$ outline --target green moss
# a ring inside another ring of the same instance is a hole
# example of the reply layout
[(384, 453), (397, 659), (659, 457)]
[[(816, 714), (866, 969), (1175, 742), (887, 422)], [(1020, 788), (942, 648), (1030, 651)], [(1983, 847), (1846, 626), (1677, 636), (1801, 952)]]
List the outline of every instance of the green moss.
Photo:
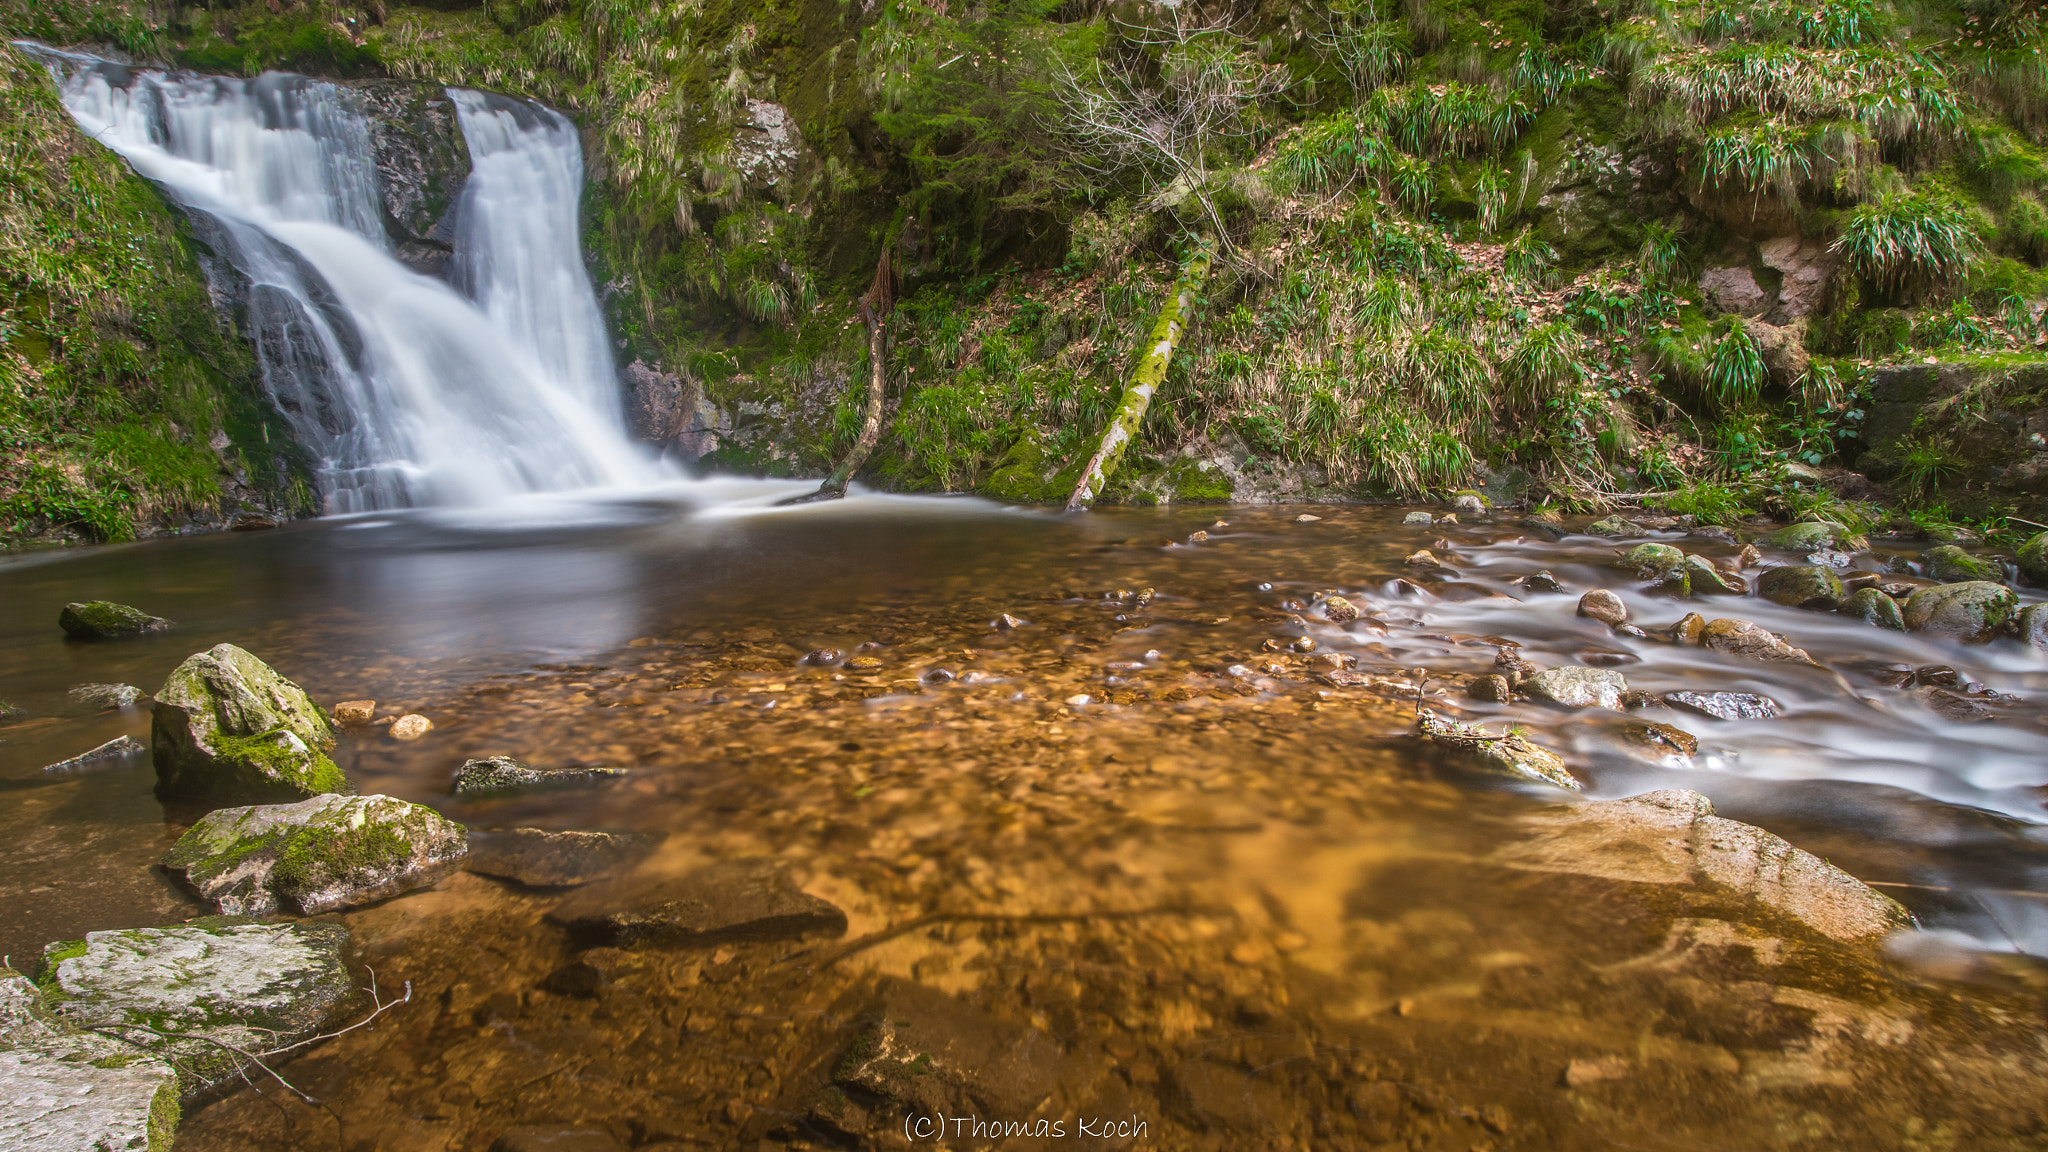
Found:
[(173, 1147), (176, 1131), (181, 1120), (181, 1108), (178, 1096), (177, 1081), (173, 1079), (165, 1082), (152, 1098), (147, 1127), (147, 1149), (151, 1152), (168, 1152)]
[(213, 738), (219, 762), (237, 770), (231, 778), (222, 781), (222, 787), (245, 788), (253, 792), (277, 789), (281, 786), (299, 794), (346, 793), (351, 788), (343, 771), (319, 749), (308, 746), (304, 752), (284, 746), (281, 738), (290, 732), (281, 727), (255, 736), (244, 737), (218, 734)]

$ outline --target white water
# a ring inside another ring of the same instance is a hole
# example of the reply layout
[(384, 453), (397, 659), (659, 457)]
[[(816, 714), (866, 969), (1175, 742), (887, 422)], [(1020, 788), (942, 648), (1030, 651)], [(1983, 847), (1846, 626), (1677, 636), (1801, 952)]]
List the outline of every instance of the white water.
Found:
[(58, 74), (64, 102), (80, 125), (194, 213), (204, 238), (248, 281), (248, 321), (271, 397), (312, 455), (326, 512), (343, 513), (425, 505), (482, 508), (536, 494), (598, 489), (641, 489), (674, 477), (624, 433), (619, 385), (603, 321), (579, 254), (578, 209), (584, 171), (575, 127), (552, 110), (475, 92), (449, 89), (474, 165), (459, 205), (452, 286), (409, 270), (394, 259), (385, 233), (368, 128), (345, 89), (302, 77), (269, 73), (254, 80), (166, 75), (38, 48)]

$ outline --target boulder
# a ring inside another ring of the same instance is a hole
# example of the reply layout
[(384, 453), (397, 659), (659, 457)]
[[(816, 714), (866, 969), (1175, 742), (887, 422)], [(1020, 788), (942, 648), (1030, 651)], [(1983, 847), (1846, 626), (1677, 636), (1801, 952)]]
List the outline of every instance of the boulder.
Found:
[(132, 1045), (101, 1034), (83, 1031), (61, 1018), (42, 991), (21, 974), (0, 967), (0, 1149), (94, 1152), (123, 1149), (169, 1152), (180, 1115), (177, 1072), (163, 1059), (142, 1054)]
[(164, 631), (174, 626), (171, 621), (150, 615), (130, 606), (107, 601), (92, 601), (67, 604), (60, 612), (59, 625), (71, 637), (83, 639), (107, 639), (140, 635)]
[(298, 803), (222, 809), (208, 814), (178, 838), (161, 862), (226, 913), (248, 915), (287, 910), (302, 915), (314, 915), (370, 902), (434, 883), (455, 869), (467, 851), (466, 829), (429, 808), (383, 795), (358, 796), (322, 795)]
[(101, 770), (129, 763), (148, 752), (147, 748), (131, 737), (123, 735), (93, 748), (77, 756), (45, 766), (42, 770), (45, 774), (69, 774)]
[(1494, 733), (1475, 726), (1468, 726), (1426, 710), (1419, 719), (1418, 734), (1433, 744), (1467, 756), (1497, 772), (1575, 790), (1583, 788), (1557, 755), (1532, 743), (1519, 732)]
[(2017, 617), (2017, 631), (2020, 639), (2038, 652), (2048, 653), (2048, 604), (2037, 603), (2021, 610)]
[(1663, 699), (1666, 704), (1718, 720), (1741, 720), (1770, 719), (1779, 716), (1782, 710), (1775, 700), (1750, 693), (1675, 691), (1664, 694)]
[(1865, 587), (1851, 594), (1840, 606), (1840, 611), (1875, 626), (1895, 631), (1906, 631), (1903, 615), (1897, 601), (1875, 587)]
[(231, 644), (222, 644), (181, 662), (157, 693), (152, 718), (152, 747), (160, 795), (219, 799), (279, 799), (352, 792), (356, 789), (327, 755), (336, 738), (323, 714), (303, 690), (248, 652)]
[(568, 887), (591, 883), (624, 872), (642, 860), (661, 842), (659, 834), (576, 830), (554, 831), (532, 828), (470, 832), (469, 851), (463, 867), (471, 872), (509, 879), (533, 887)]
[(1590, 534), (1612, 538), (1631, 538), (1643, 536), (1646, 532), (1635, 523), (1619, 516), (1609, 516), (1590, 524), (1585, 531)]
[(1427, 512), (1407, 512), (1402, 521), (1403, 526), (1428, 526), (1435, 522), (1434, 516)]
[(343, 960), (349, 931), (335, 924), (258, 923), (233, 917), (215, 917), (175, 926), (89, 933), (83, 940), (48, 945), (46, 981), (66, 1021), (113, 1031), (171, 1062), (179, 1071), (180, 1091), (188, 1097), (240, 1074), (252, 1062), (246, 1054), (271, 1052), (315, 1035), (355, 993)]
[(1985, 581), (1971, 581), (1918, 589), (1905, 604), (1903, 619), (1908, 630), (1952, 637), (1966, 643), (1982, 643), (1991, 639), (2013, 619), (2018, 607), (2016, 595), (2003, 585)]
[(655, 879), (628, 877), (584, 888), (549, 912), (549, 918), (582, 935), (624, 942), (653, 940), (696, 944), (738, 939), (781, 939), (813, 934), (840, 936), (847, 930), (847, 917), (839, 908), (802, 890), (776, 860), (757, 859), (718, 862), (676, 878)]
[(1643, 543), (1632, 548), (1621, 560), (1621, 566), (1636, 572), (1641, 579), (1662, 579), (1673, 570), (1683, 567), (1686, 557), (1682, 550), (1668, 544), (1654, 543)]
[(457, 770), (453, 788), (454, 796), (465, 799), (521, 792), (592, 786), (612, 782), (628, 774), (624, 768), (533, 768), (507, 755), (468, 760)]
[(1623, 730), (1624, 738), (1632, 745), (1651, 752), (1660, 759), (1672, 755), (1688, 758), (1697, 752), (1698, 740), (1693, 735), (1673, 725), (1653, 722), (1629, 724)]
[(67, 692), (67, 699), (75, 704), (102, 709), (116, 709), (129, 707), (143, 699), (145, 694), (135, 686), (116, 683), (86, 683), (72, 686)]
[(1816, 664), (1806, 652), (1792, 646), (1781, 637), (1749, 621), (1732, 619), (1716, 619), (1708, 623), (1702, 631), (1700, 643), (1703, 647), (1741, 658), (1759, 661)]
[(1773, 568), (1765, 571), (1758, 579), (1758, 595), (1773, 602), (1790, 607), (1830, 610), (1838, 606), (1845, 595), (1839, 577), (1831, 569), (1816, 565)]
[(2016, 558), (2021, 573), (2036, 586), (2048, 586), (2048, 531), (2044, 531), (2027, 540), (2017, 551)]
[(1761, 906), (1799, 922), (1822, 935), (1841, 942), (1873, 941), (1914, 924), (1904, 908), (1841, 870), (1759, 828), (1718, 817), (1706, 796), (1687, 790), (1663, 790), (1621, 800), (1583, 803), (1527, 819), (1534, 835), (1498, 849), (1491, 862), (1520, 870), (1598, 877), (1622, 882), (1695, 887), (1705, 896)]
[(1928, 578), (1944, 584), (1978, 581), (2002, 583), (2005, 573), (1999, 565), (1971, 554), (1954, 544), (1941, 544), (1925, 551), (1921, 558), (1923, 572)]
[(1583, 667), (1560, 667), (1538, 673), (1523, 680), (1519, 688), (1527, 694), (1570, 708), (1598, 707), (1619, 710), (1628, 687), (1624, 675), (1611, 670)]
[(1496, 674), (1477, 676), (1468, 687), (1468, 693), (1472, 698), (1488, 702), (1507, 703), (1513, 701), (1513, 688), (1505, 676)]
[(1796, 523), (1769, 534), (1765, 541), (1775, 547), (1802, 553), (1829, 550), (1859, 551), (1868, 547), (1868, 541), (1839, 523), (1821, 520)]
[(1612, 626), (1624, 623), (1628, 618), (1628, 610), (1618, 596), (1606, 589), (1593, 589), (1584, 594), (1578, 603), (1577, 614)]
[(1708, 595), (1722, 594), (1731, 595), (1744, 595), (1749, 590), (1741, 578), (1732, 574), (1723, 572), (1705, 558), (1695, 554), (1687, 554), (1684, 559), (1684, 567), (1690, 583), (1690, 591), (1695, 594)]
[(1452, 509), (1455, 514), (1470, 516), (1483, 516), (1488, 510), (1487, 503), (1481, 495), (1471, 492), (1465, 492), (1455, 496), (1452, 501)]

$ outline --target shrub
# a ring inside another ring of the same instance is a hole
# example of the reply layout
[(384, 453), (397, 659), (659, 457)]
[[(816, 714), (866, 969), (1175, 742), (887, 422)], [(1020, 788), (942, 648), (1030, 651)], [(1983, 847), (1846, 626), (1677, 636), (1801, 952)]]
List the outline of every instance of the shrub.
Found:
[(1852, 271), (1887, 289), (1895, 290), (1915, 284), (1942, 284), (1957, 278), (1971, 263), (1982, 249), (1982, 241), (1971, 213), (1951, 199), (1934, 193), (1889, 194), (1876, 202), (1859, 206), (1849, 215), (1830, 251), (1841, 256)]

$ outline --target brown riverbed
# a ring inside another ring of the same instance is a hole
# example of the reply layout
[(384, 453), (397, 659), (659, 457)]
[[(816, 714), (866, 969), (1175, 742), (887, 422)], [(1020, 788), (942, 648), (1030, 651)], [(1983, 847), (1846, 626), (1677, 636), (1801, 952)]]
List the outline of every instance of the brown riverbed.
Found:
[[(373, 726), (346, 733), (336, 757), (363, 789), (431, 804), (475, 827), (609, 828), (660, 834), (647, 874), (680, 874), (714, 860), (772, 858), (849, 919), (842, 938), (589, 949), (545, 916), (565, 895), (471, 874), (340, 917), (383, 989), (413, 984), (412, 1003), (281, 1068), (314, 1106), (269, 1083), (204, 1105), (186, 1118), (180, 1148), (482, 1149), (517, 1127), (597, 1130), (627, 1148), (1013, 1147), (1474, 1149), (2031, 1148), (2048, 1146), (2048, 985), (2031, 955), (2048, 943), (2048, 849), (2041, 832), (2048, 666), (2010, 642), (1969, 649), (1746, 599), (1664, 603), (1634, 590), (1607, 540), (1542, 538), (1507, 520), (1412, 528), (1381, 508), (1116, 510), (1071, 519), (950, 501), (858, 501), (788, 514), (647, 516), (607, 529), (458, 532), (410, 521), (347, 521), (8, 561), (0, 570), (0, 692), (33, 716), (0, 732), (0, 899), (11, 956), (95, 929), (173, 922), (205, 911), (149, 866), (194, 813), (158, 804), (146, 762), (49, 783), (39, 767), (124, 732), (147, 740), (146, 712), (90, 713), (64, 703), (70, 683), (121, 680), (152, 690), (184, 655), (225, 640), (250, 648), (327, 703), (359, 697), (434, 719), (427, 738), (402, 744)], [(1516, 724), (1563, 756), (1597, 799), (1688, 787), (1895, 895), (1942, 937), (1914, 951), (1838, 942), (1725, 893), (1511, 868), (1500, 854), (1566, 795), (1473, 772), (1412, 738), (1417, 706)], [(1633, 716), (1470, 701), (1462, 680), (1489, 670), (1503, 639), (1540, 664), (1617, 666), (1637, 688), (1763, 692), (1785, 707), (1778, 720), (1726, 723), (1654, 708)], [(1577, 591), (1614, 586), (1651, 633), (1689, 609), (1758, 620), (1813, 653), (1823, 668), (1758, 665), (1610, 630), (1572, 614)], [(465, 757), (632, 769), (612, 788), (458, 804), (448, 782)], [(880, 1020), (914, 1043), (968, 1054), (923, 1097), (868, 1092), (848, 1070)], [(175, 632), (126, 644), (66, 644), (53, 625), (62, 602), (103, 596), (178, 619)], [(1885, 669), (1945, 664), (1999, 696), (1981, 723), (1946, 720)], [(944, 1142), (905, 1140), (932, 1113), (1051, 1126), (992, 1142), (955, 1123)], [(1624, 729), (1642, 718), (1678, 725), (1702, 740), (1689, 761), (1646, 755)], [(1367, 611), (1347, 628), (1325, 623), (1310, 605), (1334, 590)], [(803, 662), (821, 647), (880, 660), (872, 672)], [(1360, 683), (1332, 684), (1313, 657), (1355, 655)], [(1511, 582), (1540, 568), (1572, 594), (1533, 596)], [(1918, 544), (1880, 540), (1859, 565), (1916, 555)], [(1427, 545), (1450, 567), (1421, 572), (1402, 560)], [(1719, 559), (1735, 544), (1660, 536)]]

